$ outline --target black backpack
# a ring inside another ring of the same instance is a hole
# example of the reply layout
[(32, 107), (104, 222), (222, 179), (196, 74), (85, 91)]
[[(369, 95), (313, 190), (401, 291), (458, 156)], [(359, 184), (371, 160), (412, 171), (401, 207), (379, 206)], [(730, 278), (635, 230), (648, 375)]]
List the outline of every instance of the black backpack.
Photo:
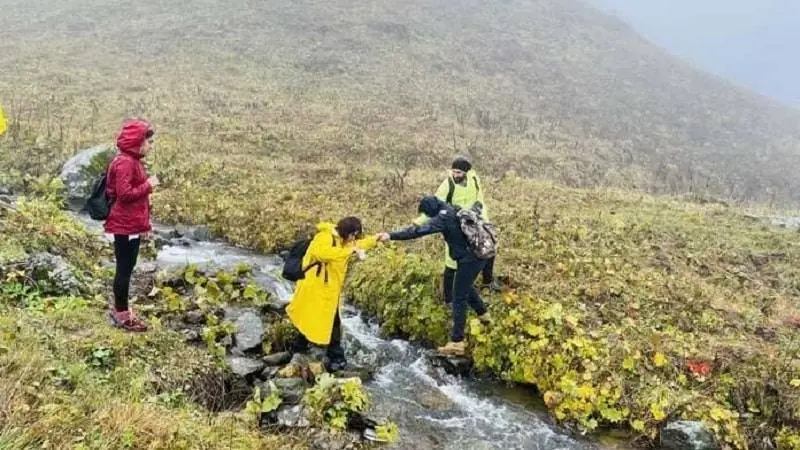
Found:
[(105, 171), (95, 179), (90, 197), (87, 200), (84, 207), (92, 219), (100, 221), (106, 220), (108, 216), (113, 203), (106, 195), (106, 189), (107, 171)]
[[(323, 263), (319, 262), (315, 262), (304, 268), (302, 265), (303, 260), (312, 240), (313, 239), (302, 239), (295, 242), (289, 251), (289, 253), (284, 262), (282, 273), (282, 277), (289, 281), (295, 282), (304, 279), (307, 271), (315, 267), (317, 268), (317, 275), (319, 276), (323, 268)], [(328, 273), (326, 267), (325, 276), (325, 282), (327, 282)], [(333, 246), (337, 246), (335, 236), (333, 239)]]

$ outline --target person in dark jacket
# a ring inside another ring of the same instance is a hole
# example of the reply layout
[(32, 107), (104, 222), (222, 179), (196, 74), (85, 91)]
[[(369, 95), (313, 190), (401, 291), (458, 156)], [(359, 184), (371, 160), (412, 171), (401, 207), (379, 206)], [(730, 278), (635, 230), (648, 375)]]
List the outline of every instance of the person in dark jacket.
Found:
[(482, 322), (489, 323), (489, 317), (486, 307), (474, 285), (476, 279), (485, 266), (486, 261), (478, 259), (473, 253), (463, 232), (455, 209), (435, 196), (425, 196), (419, 204), (419, 212), (426, 215), (430, 220), (421, 225), (415, 225), (399, 231), (379, 234), (379, 240), (383, 242), (391, 240), (400, 241), (416, 239), (427, 235), (440, 233), (447, 244), (450, 258), (457, 264), (454, 280), (453, 311), (453, 326), (450, 342), (438, 349), (440, 354), (459, 356), (466, 352), (465, 331), (468, 307), (474, 310)]
[(144, 120), (135, 119), (126, 121), (118, 134), (116, 142), (118, 153), (110, 163), (107, 171), (106, 194), (112, 205), (104, 226), (105, 232), (113, 235), (116, 265), (113, 287), (114, 299), (114, 306), (108, 314), (112, 324), (127, 331), (142, 332), (147, 330), (146, 324), (132, 312), (129, 306), (129, 289), (131, 277), (136, 264), (142, 239), (146, 239), (151, 230), (149, 197), (154, 188), (159, 185), (158, 177), (148, 177), (141, 160), (152, 150), (154, 131), (152, 125)]

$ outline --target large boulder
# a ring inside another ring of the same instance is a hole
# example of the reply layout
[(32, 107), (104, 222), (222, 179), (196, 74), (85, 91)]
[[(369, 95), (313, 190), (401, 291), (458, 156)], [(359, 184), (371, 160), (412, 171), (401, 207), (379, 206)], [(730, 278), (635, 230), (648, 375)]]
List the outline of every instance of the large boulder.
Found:
[(81, 207), (90, 194), (94, 179), (106, 168), (107, 164), (116, 153), (115, 147), (110, 144), (104, 144), (87, 149), (80, 152), (68, 160), (64, 165), (60, 174), (60, 177), (66, 188), (67, 192), (67, 198), (71, 205), (75, 207)]
[(234, 336), (235, 350), (242, 352), (247, 352), (261, 349), (264, 332), (264, 326), (260, 317), (254, 311), (246, 311), (237, 318), (234, 323), (237, 330)]
[(63, 257), (44, 252), (32, 255), (28, 260), (26, 265), (31, 277), (42, 287), (44, 287), (51, 293), (60, 295), (77, 293), (79, 287), (79, 283), (65, 259)]
[(665, 450), (717, 450), (719, 447), (716, 442), (713, 435), (709, 430), (702, 422), (692, 421), (676, 421), (668, 424), (662, 429), (660, 437), (661, 443), (661, 448)]

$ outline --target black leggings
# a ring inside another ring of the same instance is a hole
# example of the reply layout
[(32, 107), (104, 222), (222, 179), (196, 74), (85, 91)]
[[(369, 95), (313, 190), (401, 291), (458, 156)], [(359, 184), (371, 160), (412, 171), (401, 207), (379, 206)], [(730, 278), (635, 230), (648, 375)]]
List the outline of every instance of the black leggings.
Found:
[(114, 235), (114, 245), (116, 264), (116, 269), (113, 288), (115, 301), (115, 309), (118, 311), (124, 311), (128, 310), (129, 290), (131, 277), (138, 258), (140, 243), (140, 238), (131, 239), (126, 235)]

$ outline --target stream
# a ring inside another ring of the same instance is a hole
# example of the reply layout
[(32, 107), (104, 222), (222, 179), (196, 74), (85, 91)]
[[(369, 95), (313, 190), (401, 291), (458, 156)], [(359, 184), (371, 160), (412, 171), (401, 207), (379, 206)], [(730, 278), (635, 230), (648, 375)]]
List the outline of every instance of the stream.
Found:
[[(364, 319), (356, 308), (347, 305), (343, 312), (344, 339), (348, 360), (352, 365), (375, 368), (375, 375), (364, 384), (371, 397), (370, 415), (389, 418), (400, 426), (400, 440), (389, 448), (400, 449), (519, 449), (544, 450), (601, 449), (598, 444), (573, 438), (549, 423), (547, 414), (533, 393), (524, 388), (510, 388), (500, 383), (456, 378), (430, 363), (432, 352), (401, 340), (386, 340), (380, 337), (378, 323)], [(283, 262), (279, 256), (265, 256), (220, 242), (184, 241), (164, 246), (158, 252), (156, 263), (158, 270), (176, 268), (192, 263), (202, 267), (229, 269), (242, 262), (253, 267), (255, 280), (283, 305), (290, 300), (293, 285), (279, 277)], [(83, 215), (75, 215), (91, 229), (101, 232), (100, 224)], [(167, 235), (172, 228), (160, 227), (155, 231)]]

